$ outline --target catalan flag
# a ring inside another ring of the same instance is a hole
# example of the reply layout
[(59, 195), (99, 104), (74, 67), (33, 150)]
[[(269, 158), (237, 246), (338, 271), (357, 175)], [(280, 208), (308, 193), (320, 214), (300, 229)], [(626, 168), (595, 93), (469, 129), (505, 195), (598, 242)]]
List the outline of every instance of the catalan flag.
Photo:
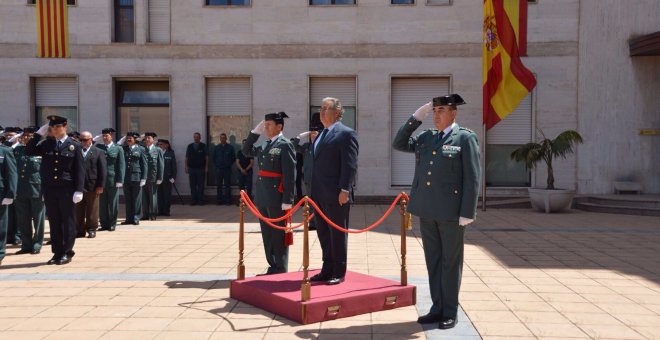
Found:
[(38, 57), (45, 58), (69, 58), (68, 35), (67, 0), (36, 0), (36, 7), (37, 39)]
[(520, 56), (526, 54), (527, 0), (484, 0), (483, 44), (482, 49), (483, 105), (483, 122), (488, 130), (511, 113), (536, 85), (536, 80), (532, 72), (523, 65)]

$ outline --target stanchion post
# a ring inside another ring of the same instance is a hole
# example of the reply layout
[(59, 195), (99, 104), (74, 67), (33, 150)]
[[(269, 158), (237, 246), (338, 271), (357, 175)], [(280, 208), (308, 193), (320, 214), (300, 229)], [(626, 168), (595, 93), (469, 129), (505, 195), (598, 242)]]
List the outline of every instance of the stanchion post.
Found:
[(305, 201), (303, 213), (304, 222), (303, 241), (303, 280), (301, 286), (301, 301), (307, 301), (311, 299), (311, 286), (308, 273), (309, 261), (309, 223), (308, 221), (310, 214), (309, 208), (310, 209), (307, 196), (304, 197)]
[(245, 204), (242, 194), (240, 200), (240, 211), (239, 234), (239, 258), (237, 270), (238, 270), (237, 277), (238, 280), (244, 280), (245, 278), (244, 252), (244, 218)]
[(406, 246), (406, 232), (408, 220), (407, 215), (407, 201), (405, 197), (402, 197), (400, 201), (401, 225), (401, 278), (401, 286), (407, 286), (407, 276), (406, 255), (407, 251)]

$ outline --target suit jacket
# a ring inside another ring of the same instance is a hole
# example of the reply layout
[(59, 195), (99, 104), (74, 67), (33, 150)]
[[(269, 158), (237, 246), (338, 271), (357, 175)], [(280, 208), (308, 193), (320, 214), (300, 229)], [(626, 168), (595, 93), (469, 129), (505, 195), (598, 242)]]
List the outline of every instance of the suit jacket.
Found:
[(116, 183), (123, 183), (126, 169), (126, 161), (123, 148), (118, 145), (113, 143), (109, 148), (104, 144), (97, 144), (96, 147), (104, 151), (105, 151), (106, 163), (106, 177), (105, 188), (112, 188), (116, 187)]
[(164, 166), (163, 179), (165, 181), (169, 181), (169, 179), (176, 179), (177, 173), (177, 166), (175, 152), (171, 149), (169, 149), (163, 153)]
[(94, 192), (98, 188), (103, 188), (105, 185), (107, 174), (106, 156), (104, 151), (92, 145), (89, 149), (86, 156), (84, 156), (84, 165), (85, 177), (84, 192)]
[(40, 168), (41, 168), (42, 157), (38, 156), (28, 156), (25, 151), (25, 145), (20, 145), (13, 149), (17, 165), (17, 170), (21, 173), (18, 177), (17, 198), (38, 198), (42, 196)]
[(337, 122), (333, 129), (328, 131), (314, 152), (312, 178), (312, 199), (318, 203), (337, 203), (339, 194), (342, 189), (350, 192), (349, 196), (352, 200), (353, 187), (357, 170), (359, 145), (357, 139), (357, 133), (352, 129), (339, 122)]
[(415, 172), (411, 190), (408, 211), (415, 215), (425, 218), (447, 221), (457, 221), (459, 217), (474, 219), (476, 214), (480, 177), (480, 168), (479, 147), (476, 134), (470, 130), (456, 125), (448, 135), (439, 140), (438, 130), (434, 129), (426, 130), (415, 137), (411, 137), (412, 133), (423, 123), (411, 117), (399, 130), (393, 141), (394, 149), (405, 152), (415, 153)]
[(309, 140), (305, 140), (301, 141), (299, 138), (294, 138), (293, 143), (298, 153), (302, 154), (303, 161), (302, 163), (303, 167), (302, 169), (303, 177), (303, 181), (306, 187), (310, 188), (312, 183), (313, 161), (314, 161), (313, 144)]
[(147, 152), (142, 146), (138, 145), (131, 149), (131, 147), (127, 145), (123, 146), (126, 163), (126, 169), (124, 181), (127, 182), (139, 182), (142, 180), (146, 180), (147, 176), (148, 167), (147, 162)]
[[(258, 176), (255, 191), (255, 203), (258, 207), (269, 208), (280, 208), (282, 203), (289, 204), (293, 204), (295, 193), (295, 171), (296, 159), (294, 145), (282, 135), (268, 145), (264, 142), (257, 146), (253, 145), (259, 138), (258, 134), (250, 133), (242, 147), (243, 155), (255, 157), (261, 171), (266, 171), (283, 175), (280, 177)], [(281, 182), (282, 183), (283, 192), (278, 191)]]
[(147, 182), (163, 181), (164, 165), (163, 152), (161, 148), (155, 145), (150, 148), (144, 147), (145, 151), (147, 154), (147, 163), (148, 167), (147, 174)]
[[(73, 190), (75, 192), (83, 192), (85, 175), (83, 163), (82, 147), (79, 143), (68, 137), (59, 148), (56, 139), (49, 137), (42, 141), (42, 136), (36, 132), (26, 146), (26, 154), (30, 156), (42, 156), (42, 163), (40, 171), (45, 194), (50, 187), (60, 187)], [(61, 188), (53, 189), (54, 190), (61, 190)]]
[(12, 199), (16, 199), (17, 183), (18, 178), (15, 158), (12, 148), (4, 146), (0, 146), (0, 199), (8, 198)]

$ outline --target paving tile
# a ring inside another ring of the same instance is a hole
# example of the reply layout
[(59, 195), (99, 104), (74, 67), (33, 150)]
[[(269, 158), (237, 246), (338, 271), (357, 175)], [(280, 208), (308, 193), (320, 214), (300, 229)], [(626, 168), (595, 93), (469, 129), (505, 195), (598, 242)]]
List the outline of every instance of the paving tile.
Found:
[(546, 337), (569, 338), (588, 338), (590, 337), (581, 330), (581, 329), (574, 325), (569, 323), (563, 323), (559, 324), (553, 323), (525, 323), (525, 326), (530, 329), (533, 334), (538, 337)]
[(46, 340), (89, 340), (98, 339), (104, 335), (105, 331), (83, 330), (77, 330), (73, 331), (69, 330), (59, 331), (55, 332), (44, 338)]
[(525, 336), (533, 336), (529, 329), (525, 327), (525, 325), (519, 322), (506, 323), (496, 322), (473, 322), (478, 332), (483, 336), (487, 336), (491, 335), (496, 336), (514, 337)]
[(68, 331), (106, 331), (111, 330), (121, 322), (126, 319), (122, 318), (98, 318), (82, 317), (84, 318), (79, 318), (70, 323), (61, 329)]
[(157, 331), (132, 331), (114, 330), (104, 334), (100, 339), (105, 340), (131, 340), (138, 339), (143, 340), (153, 339), (161, 332)]
[(193, 332), (197, 331), (202, 332), (209, 332), (209, 337), (211, 332), (215, 331), (218, 327), (224, 320), (217, 318), (219, 319), (177, 319), (168, 325), (166, 329), (168, 331), (182, 331)]
[(135, 331), (160, 331), (165, 330), (170, 323), (175, 320), (171, 318), (129, 318), (131, 319), (126, 319), (117, 325), (114, 330)]
[(593, 338), (604, 339), (604, 338), (613, 339), (645, 339), (642, 335), (631, 328), (621, 325), (579, 325), (580, 328), (588, 335)]
[(621, 322), (609, 314), (602, 313), (580, 312), (582, 313), (571, 312), (567, 312), (562, 315), (573, 323), (579, 325), (587, 324), (588, 325), (623, 325)]

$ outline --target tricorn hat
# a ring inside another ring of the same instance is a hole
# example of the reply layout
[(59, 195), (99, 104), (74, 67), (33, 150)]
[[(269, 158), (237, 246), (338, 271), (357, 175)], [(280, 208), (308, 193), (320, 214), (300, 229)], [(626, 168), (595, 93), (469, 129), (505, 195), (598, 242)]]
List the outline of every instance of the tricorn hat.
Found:
[(466, 104), (465, 102), (460, 95), (456, 94), (451, 94), (445, 96), (437, 97), (433, 98), (433, 106), (456, 106)]
[(278, 124), (284, 124), (284, 118), (289, 118), (287, 114), (284, 112), (278, 112), (276, 113), (270, 113), (265, 115), (265, 120), (268, 121), (270, 120), (273, 121)]

